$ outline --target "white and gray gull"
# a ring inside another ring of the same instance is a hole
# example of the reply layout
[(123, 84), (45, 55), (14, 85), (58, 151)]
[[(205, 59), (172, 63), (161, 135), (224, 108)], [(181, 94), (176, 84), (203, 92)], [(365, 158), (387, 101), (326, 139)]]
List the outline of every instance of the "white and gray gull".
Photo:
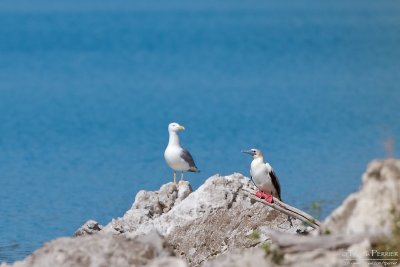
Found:
[(264, 160), (263, 153), (258, 149), (252, 149), (247, 151), (242, 151), (242, 153), (246, 153), (253, 156), (253, 161), (251, 162), (251, 166), (250, 170), (251, 178), (256, 187), (257, 187), (259, 191), (255, 195), (261, 198), (265, 198), (268, 202), (273, 203), (273, 196), (281, 201), (281, 190), (279, 181), (272, 167), (269, 163), (265, 163)]
[(179, 140), (178, 132), (186, 129), (177, 123), (174, 122), (169, 124), (168, 128), (169, 136), (169, 141), (165, 151), (164, 155), (166, 162), (173, 171), (174, 183), (176, 186), (176, 172), (179, 171), (181, 172), (181, 182), (183, 179), (183, 171), (196, 172), (200, 172), (195, 163), (192, 156), (189, 151), (181, 147)]

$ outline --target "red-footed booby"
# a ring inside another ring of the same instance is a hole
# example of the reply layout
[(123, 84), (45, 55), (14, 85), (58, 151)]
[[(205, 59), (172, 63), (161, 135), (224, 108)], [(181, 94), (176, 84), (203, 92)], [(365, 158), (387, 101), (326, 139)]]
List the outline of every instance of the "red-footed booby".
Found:
[(253, 182), (259, 190), (256, 194), (256, 196), (266, 199), (268, 202), (273, 203), (273, 197), (277, 198), (277, 199), (281, 200), (281, 190), (279, 181), (272, 167), (269, 163), (265, 163), (264, 160), (263, 153), (258, 149), (250, 149), (252, 150), (242, 151), (242, 153), (246, 153), (253, 156), (253, 160), (251, 164), (250, 170), (251, 178)]

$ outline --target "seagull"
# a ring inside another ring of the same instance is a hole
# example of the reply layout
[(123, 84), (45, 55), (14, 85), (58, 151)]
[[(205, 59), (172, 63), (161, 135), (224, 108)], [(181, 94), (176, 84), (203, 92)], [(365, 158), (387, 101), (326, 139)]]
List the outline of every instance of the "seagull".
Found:
[(173, 169), (174, 184), (176, 185), (176, 172), (179, 171), (181, 172), (181, 182), (183, 179), (183, 171), (196, 172), (200, 172), (195, 163), (192, 156), (189, 151), (181, 147), (179, 140), (179, 137), (177, 133), (179, 131), (185, 130), (185, 128), (177, 123), (173, 122), (168, 125), (169, 141), (164, 153), (165, 160), (169, 167)]
[(278, 198), (276, 199), (281, 200), (281, 190), (279, 181), (272, 167), (269, 163), (264, 163), (264, 158), (261, 150), (257, 149), (250, 149), (252, 150), (242, 151), (242, 153), (250, 154), (253, 158), (250, 169), (251, 179), (259, 191), (256, 194), (256, 196), (262, 199), (263, 198), (269, 202), (273, 204), (273, 197)]

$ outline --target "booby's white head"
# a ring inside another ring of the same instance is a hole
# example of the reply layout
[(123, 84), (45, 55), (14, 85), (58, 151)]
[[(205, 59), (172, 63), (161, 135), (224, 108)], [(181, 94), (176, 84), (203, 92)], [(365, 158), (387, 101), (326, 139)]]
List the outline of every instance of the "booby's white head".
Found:
[(253, 148), (253, 149), (248, 150), (244, 151), (240, 151), (243, 153), (249, 154), (249, 155), (253, 156), (254, 159), (263, 157), (263, 155), (261, 151), (261, 150)]
[(177, 123), (173, 122), (169, 124), (168, 129), (169, 132), (175, 132), (175, 133), (179, 131), (185, 130), (185, 128)]

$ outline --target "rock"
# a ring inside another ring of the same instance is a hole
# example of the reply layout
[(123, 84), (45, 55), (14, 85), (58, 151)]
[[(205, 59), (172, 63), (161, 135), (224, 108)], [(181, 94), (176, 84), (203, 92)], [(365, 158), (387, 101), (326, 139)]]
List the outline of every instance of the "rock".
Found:
[[(362, 240), (364, 241), (346, 247), (333, 249), (325, 249), (319, 248), (305, 252), (297, 253), (288, 253), (282, 254), (283, 256), (282, 260), (279, 264), (283, 266), (298, 267), (321, 266), (335, 266), (339, 267), (346, 266), (358, 266), (365, 267), (373, 265), (375, 266), (379, 263), (372, 264), (365, 259), (368, 258), (364, 255), (371, 249), (369, 240)], [(269, 256), (269, 260), (273, 261), (273, 256)], [(353, 264), (349, 263), (353, 260)]]
[(146, 267), (188, 267), (187, 263), (183, 260), (179, 258), (175, 257), (164, 257), (162, 258), (158, 258), (149, 263)]
[(189, 182), (187, 181), (182, 181), (179, 183), (178, 196), (175, 203), (176, 204), (180, 203), (182, 200), (186, 199), (187, 196), (191, 193), (192, 193), (192, 188)]
[[(124, 228), (123, 235), (132, 238), (148, 233), (155, 230), (166, 238), (167, 242), (173, 246), (176, 254), (186, 259), (189, 264), (196, 266), (208, 259), (220, 254), (230, 249), (252, 247), (269, 240), (266, 232), (271, 229), (293, 233), (302, 226), (301, 221), (295, 221), (295, 226), (290, 228), (286, 216), (260, 203), (252, 201), (241, 189), (251, 187), (245, 177), (240, 174), (235, 174), (228, 176), (221, 176), (217, 175), (209, 178), (202, 186), (192, 193), (188, 184), (180, 187), (178, 193), (172, 187), (167, 191), (163, 185), (161, 189), (166, 209), (156, 209), (160, 212), (155, 216), (147, 216), (149, 213), (154, 214), (154, 209), (160, 201), (161, 192), (143, 192), (139, 195), (146, 195), (159, 196), (151, 198), (137, 197), (133, 206), (123, 217), (104, 227), (106, 232), (121, 232), (120, 228)], [(145, 220), (138, 220), (141, 216), (146, 216)], [(139, 202), (149, 203), (149, 198), (151, 205)], [(140, 208), (141, 214), (137, 213)]]
[(375, 161), (369, 164), (366, 172), (362, 178), (362, 184), (359, 191), (350, 195), (325, 221), (324, 227), (333, 233), (337, 233), (349, 234), (379, 231), (389, 233), (392, 228), (392, 220), (389, 219), (394, 211), (400, 212), (400, 160), (388, 159), (387, 160)]
[(88, 220), (85, 224), (80, 227), (74, 234), (74, 236), (78, 236), (91, 235), (100, 231), (103, 227), (102, 225), (101, 225), (97, 222), (93, 220)]
[(258, 248), (241, 249), (237, 249), (225, 254), (219, 256), (214, 259), (208, 261), (203, 264), (202, 267), (241, 267), (245, 266), (248, 267), (271, 266), (271, 261), (265, 256), (265, 252), (263, 249), (256, 247)]
[[(280, 214), (276, 210), (271, 210), (260, 203), (250, 204), (250, 200), (245, 198), (243, 201), (235, 200), (226, 207), (208, 211), (203, 216), (188, 223), (171, 230), (166, 237), (169, 243), (173, 245), (177, 254), (185, 258), (190, 264), (197, 265), (208, 259), (220, 254), (226, 251), (238, 248), (245, 248), (254, 247), (262, 242), (266, 242), (270, 239), (266, 233), (269, 229), (278, 229), (279, 226), (282, 227), (281, 231), (294, 232), (296, 228), (291, 229), (288, 224), (287, 217)], [(250, 207), (243, 208), (247, 201)], [(239, 198), (244, 197), (237, 194)]]
[[(132, 237), (145, 233), (147, 233), (155, 228), (161, 235), (165, 236), (171, 233), (178, 228), (194, 222), (195, 220), (207, 218), (209, 215), (213, 215), (217, 212), (230, 211), (233, 206), (238, 210), (245, 211), (250, 208), (256, 208), (251, 212), (246, 212), (247, 216), (259, 216), (254, 214), (260, 213), (269, 214), (268, 220), (273, 220), (279, 216), (275, 211), (259, 203), (254, 203), (240, 191), (241, 188), (250, 186), (244, 176), (237, 174), (229, 176), (215, 176), (211, 177), (197, 190), (190, 194), (184, 194), (184, 201), (178, 198), (167, 207), (173, 207), (160, 215), (151, 217), (149, 215), (146, 220), (139, 222), (135, 216), (131, 216), (139, 206), (142, 214), (149, 214), (155, 205), (150, 205), (143, 207), (136, 203), (139, 199), (137, 198), (132, 208), (123, 217), (116, 220), (105, 227), (105, 231), (109, 231), (115, 225), (132, 225), (125, 233)], [(174, 196), (168, 196), (168, 194), (173, 195), (177, 192), (176, 189), (168, 192), (164, 198), (169, 199), (174, 199)], [(160, 195), (158, 192), (148, 192), (148, 194)], [(284, 219), (286, 220), (286, 216), (279, 219)], [(239, 220), (237, 216), (235, 220)]]
[[(172, 251), (168, 246), (158, 245), (155, 246), (152, 244), (138, 240), (131, 240), (121, 235), (119, 236), (104, 234), (98, 234), (72, 238), (70, 237), (57, 239), (46, 244), (23, 261), (17, 262), (11, 266), (18, 267), (48, 267), (61, 266), (65, 267), (114, 266), (122, 267), (143, 266), (151, 263), (157, 257), (168, 257), (173, 255)], [(157, 242), (163, 240), (158, 238)], [(156, 267), (161, 265), (152, 265)]]
[(180, 184), (179, 191), (172, 182), (162, 186), (159, 191), (146, 191), (142, 190), (137, 193), (135, 200), (130, 210), (127, 211), (122, 218), (115, 219), (104, 228), (104, 232), (115, 233), (135, 232), (139, 226), (153, 220), (161, 215), (170, 211), (175, 204), (179, 203), (187, 197), (192, 191), (190, 185), (186, 180)]

